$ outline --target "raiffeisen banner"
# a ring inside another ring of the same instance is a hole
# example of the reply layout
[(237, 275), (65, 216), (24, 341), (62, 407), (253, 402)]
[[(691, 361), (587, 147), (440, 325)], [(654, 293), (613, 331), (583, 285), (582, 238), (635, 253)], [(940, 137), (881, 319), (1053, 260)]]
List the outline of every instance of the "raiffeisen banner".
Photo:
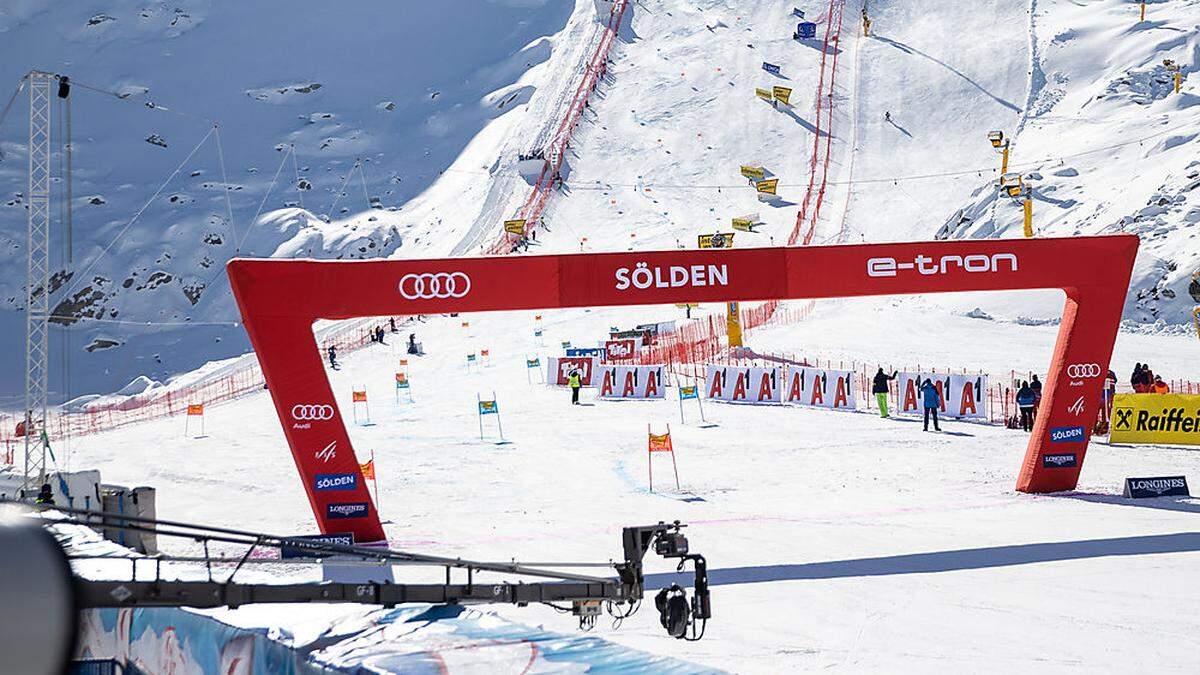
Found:
[(1138, 443), (1200, 445), (1200, 395), (1186, 394), (1125, 393), (1115, 395), (1113, 405), (1110, 441), (1116, 443)]

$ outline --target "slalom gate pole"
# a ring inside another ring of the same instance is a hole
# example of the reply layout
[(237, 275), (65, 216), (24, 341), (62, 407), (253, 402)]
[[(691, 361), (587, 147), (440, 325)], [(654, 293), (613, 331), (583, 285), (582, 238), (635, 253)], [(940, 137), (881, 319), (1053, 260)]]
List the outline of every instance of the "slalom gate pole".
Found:
[(480, 437), (481, 441), (484, 440), (482, 418), (482, 413), (480, 410), (480, 397), (477, 391), (477, 415), (479, 422), (479, 429)]
[(670, 453), (672, 458), (673, 466), (677, 487), (677, 491), (681, 491), (679, 480), (677, 466), (673, 444), (673, 438), (670, 438), (670, 433), (669, 422), (667, 425), (667, 433), (669, 440)]
[(648, 436), (647, 456), (648, 462), (648, 480), (650, 493), (653, 493), (652, 462), (653, 453), (649, 444), (649, 437), (651, 434), (651, 427), (649, 423), (647, 424)]
[(378, 469), (374, 462), (375, 458), (375, 454), (373, 449), (371, 449), (370, 454), (371, 459), (370, 460), (372, 467), (372, 478), (375, 494), (375, 502), (376, 510), (378, 513), (380, 505), (377, 478), (377, 473)]
[(679, 403), (681, 419), (681, 424), (685, 424), (684, 415), (684, 411), (683, 400), (682, 396), (679, 396)]
[(696, 398), (701, 420), (702, 422), (706, 423), (706, 420), (704, 416), (701, 400), (702, 397), (699, 396), (699, 392), (701, 391), (700, 387), (697, 384), (697, 396)]
[(504, 439), (502, 427), (501, 414), (499, 411), (498, 400), (494, 390), (493, 391), (493, 402), (495, 402), (496, 408), (496, 416), (500, 440), (503, 441)]

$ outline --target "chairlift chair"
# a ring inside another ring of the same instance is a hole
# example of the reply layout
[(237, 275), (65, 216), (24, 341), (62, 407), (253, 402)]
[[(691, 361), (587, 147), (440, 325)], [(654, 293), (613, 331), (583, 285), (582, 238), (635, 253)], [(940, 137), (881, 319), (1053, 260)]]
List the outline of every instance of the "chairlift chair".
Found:
[(1025, 185), (1024, 185), (1021, 174), (1017, 173), (1006, 173), (1001, 176), (1000, 181), (1000, 189), (1011, 197), (1020, 197), (1024, 192)]
[(999, 148), (1003, 146), (1004, 142), (1004, 135), (1002, 131), (998, 130), (994, 131), (991, 131), (986, 135), (994, 148)]

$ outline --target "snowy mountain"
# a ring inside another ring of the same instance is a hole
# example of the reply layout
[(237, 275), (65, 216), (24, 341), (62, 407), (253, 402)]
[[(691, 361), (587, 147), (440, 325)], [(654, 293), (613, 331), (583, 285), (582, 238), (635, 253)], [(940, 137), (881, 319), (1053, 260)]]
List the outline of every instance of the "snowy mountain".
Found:
[[(671, 2), (631, 6), (600, 88), (575, 132), (564, 165), (565, 184), (551, 198), (536, 240), (543, 252), (691, 246), (693, 236), (724, 229), (734, 217), (755, 216), (763, 225), (736, 238), (738, 247), (786, 243), (802, 210), (814, 243), (1021, 235), (1021, 205), (995, 191), (1000, 161), (985, 134), (1002, 129), (1014, 144), (1011, 165), (1033, 188), (1035, 231), (1049, 235), (1122, 231), (1141, 233), (1144, 242), (1126, 313), (1131, 322), (1185, 324), (1190, 316), (1186, 285), (1200, 255), (1194, 240), (1197, 169), (1189, 155), (1200, 126), (1190, 73), (1199, 52), (1193, 2), (1150, 4), (1146, 23), (1127, 2), (990, 2), (972, 5), (936, 0), (932, 3), (872, 2), (872, 35), (863, 37), (856, 7), (842, 13), (839, 45), (821, 57), (828, 9), (818, 2), (789, 11), (772, 3)], [(201, 2), (145, 5), (115, 1), (64, 6), (30, 0), (0, 13), (5, 42), (10, 81), (33, 65), (75, 76), (75, 272), (55, 292), (63, 314), (90, 316), (70, 330), (71, 392), (114, 390), (141, 374), (157, 380), (246, 348), (220, 267), (233, 254), (343, 258), (476, 254), (520, 208), (531, 188), (516, 166), (518, 154), (544, 147), (597, 38), (608, 2), (506, 2), (358, 7), (352, 14), (331, 7), (221, 6)], [(4, 248), (14, 264), (23, 257), (21, 128), (11, 119), (3, 130)], [(945, 300), (957, 311), (980, 307), (1000, 317), (1052, 319), (1060, 309), (1049, 293)], [(22, 266), (10, 264), (1, 282), (7, 363), (18, 366)], [(738, 170), (756, 164), (780, 181), (778, 198), (761, 202)], [(791, 88), (791, 106), (773, 106), (752, 95), (764, 85)], [(817, 40), (793, 40), (792, 31), (805, 12), (821, 29)], [(1170, 93), (1163, 58), (1183, 64), (1182, 94)], [(122, 236), (116, 236), (177, 165), (181, 169)], [(321, 31), (321, 54), (299, 39), (317, 25)], [(85, 84), (118, 93), (122, 100), (80, 87)], [(762, 69), (763, 61), (781, 66), (778, 75)], [(828, 157), (818, 181), (810, 174)]]
[[(21, 0), (0, 6), (0, 76), (5, 102), (21, 76), (33, 68), (69, 75), (75, 83), (70, 104), (74, 157), (72, 265), (66, 261), (65, 236), (55, 222), (53, 291), (57, 315), (88, 318), (70, 325), (71, 393), (115, 390), (139, 374), (159, 379), (248, 349), (224, 276), (223, 264), (237, 254), (355, 258), (384, 256), (441, 236), (441, 222), (431, 209), (381, 221), (380, 216), (412, 201), (458, 158), (489, 121), (517, 116), (548, 74), (547, 63), (574, 7), (571, 2), (514, 1), (426, 3), (357, 2), (352, 12), (336, 3), (216, 3), (198, 0), (171, 3), (106, 0), (67, 3)], [(0, 248), (5, 254), (0, 283), (4, 397), (22, 392), (26, 161), (27, 107), (24, 92), (0, 131)], [(65, 184), (55, 181), (55, 216)], [(54, 109), (55, 140), (65, 116)], [(53, 373), (53, 389), (62, 389), (61, 373)]]

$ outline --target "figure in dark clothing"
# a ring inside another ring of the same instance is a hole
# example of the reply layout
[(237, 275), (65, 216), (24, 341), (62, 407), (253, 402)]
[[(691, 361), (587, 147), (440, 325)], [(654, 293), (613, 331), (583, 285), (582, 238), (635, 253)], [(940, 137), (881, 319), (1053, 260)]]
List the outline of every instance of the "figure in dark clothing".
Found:
[(1037, 375), (1033, 374), (1029, 383), (1029, 387), (1034, 396), (1034, 401), (1032, 414), (1035, 421), (1036, 419), (1042, 397), (1042, 384), (1039, 380)]
[(1034, 418), (1034, 411), (1036, 403), (1036, 397), (1031, 387), (1029, 382), (1022, 381), (1016, 395), (1016, 400), (1020, 413), (1020, 418), (1021, 428), (1028, 433), (1032, 430)]
[(384, 340), (385, 331), (381, 325), (376, 327), (375, 333), (375, 337), (377, 342), (381, 344), (386, 344)]
[(872, 393), (875, 395), (881, 418), (889, 418), (888, 404), (889, 382), (897, 377), (897, 372), (894, 371), (891, 375), (887, 375), (884, 371), (881, 366), (875, 375), (873, 380)]
[(330, 366), (333, 369), (338, 369), (338, 365), (336, 355), (336, 348), (333, 344), (327, 347), (327, 355)]
[(35, 500), (35, 504), (45, 504), (50, 505), (54, 504), (54, 498), (50, 484), (44, 483), (41, 487), (39, 492)]
[(937, 414), (941, 401), (941, 395), (930, 379), (926, 379), (922, 385), (921, 390), (924, 413), (924, 431), (928, 431), (930, 418), (932, 417), (935, 432), (940, 430)]
[(390, 332), (397, 333), (398, 331), (394, 317), (390, 317), (389, 320), (390, 328)]

